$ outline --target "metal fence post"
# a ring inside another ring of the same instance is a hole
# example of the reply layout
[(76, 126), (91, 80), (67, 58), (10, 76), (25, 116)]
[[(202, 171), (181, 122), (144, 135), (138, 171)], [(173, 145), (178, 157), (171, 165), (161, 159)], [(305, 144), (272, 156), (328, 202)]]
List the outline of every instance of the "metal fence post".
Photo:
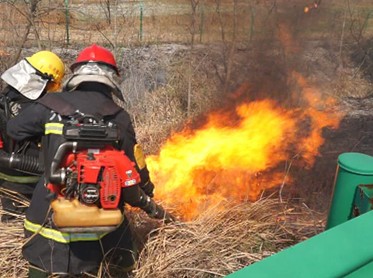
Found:
[(69, 5), (68, 0), (66, 0), (64, 1), (65, 5), (65, 10), (66, 26), (66, 37), (67, 45), (71, 44), (70, 43), (69, 28)]
[(143, 37), (143, 2), (141, 2), (140, 5), (140, 27), (139, 36), (139, 40), (142, 41)]

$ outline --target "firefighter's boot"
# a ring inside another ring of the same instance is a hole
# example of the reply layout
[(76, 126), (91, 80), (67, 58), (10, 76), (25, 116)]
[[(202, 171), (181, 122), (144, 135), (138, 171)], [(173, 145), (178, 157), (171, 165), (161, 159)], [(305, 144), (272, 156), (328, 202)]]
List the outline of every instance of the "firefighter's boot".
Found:
[(34, 266), (29, 266), (28, 278), (48, 278), (48, 274), (42, 270)]

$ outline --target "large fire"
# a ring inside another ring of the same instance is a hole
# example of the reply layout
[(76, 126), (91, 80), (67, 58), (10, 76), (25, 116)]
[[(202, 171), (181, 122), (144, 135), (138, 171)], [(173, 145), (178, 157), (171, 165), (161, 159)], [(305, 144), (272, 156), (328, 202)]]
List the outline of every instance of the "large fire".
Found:
[[(327, 104), (327, 100), (320, 101), (318, 91), (308, 87), (301, 75), (294, 73), (294, 78), (303, 89), (300, 93), (306, 96), (307, 109), (283, 109), (273, 100), (264, 100), (240, 104), (233, 113), (223, 112), (210, 114), (204, 126), (194, 130), (187, 129), (182, 132), (174, 134), (161, 149), (159, 155), (147, 157), (147, 162), (152, 178), (156, 185), (156, 198), (160, 200), (169, 208), (173, 208), (185, 219), (192, 219), (201, 212), (212, 206), (217, 206), (223, 200), (227, 200), (231, 203), (256, 200), (264, 190), (282, 185), (291, 183), (291, 177), (285, 172), (284, 165), (295, 155), (304, 161), (306, 165), (311, 166), (314, 162), (319, 148), (324, 141), (321, 134), (322, 130), (326, 126), (336, 128), (339, 122), (339, 117), (329, 115), (321, 109), (319, 103)], [(307, 120), (307, 131), (300, 134), (301, 126)]]

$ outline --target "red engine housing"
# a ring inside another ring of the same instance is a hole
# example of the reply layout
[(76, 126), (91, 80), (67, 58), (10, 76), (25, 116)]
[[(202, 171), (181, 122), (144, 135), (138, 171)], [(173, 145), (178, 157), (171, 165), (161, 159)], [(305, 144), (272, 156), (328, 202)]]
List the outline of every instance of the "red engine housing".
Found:
[[(135, 163), (130, 160), (125, 154), (124, 151), (117, 150), (110, 146), (109, 146), (104, 149), (90, 149), (82, 150), (77, 153), (70, 153), (61, 167), (68, 167), (76, 175), (77, 179), (78, 187), (87, 186), (87, 191), (89, 190), (89, 185), (97, 186), (99, 189), (99, 198), (101, 207), (105, 209), (117, 209), (120, 200), (122, 188), (132, 186), (140, 183), (140, 176), (135, 167)], [(49, 184), (49, 189), (63, 196), (60, 186)], [(82, 191), (81, 194), (92, 194), (91, 192)]]

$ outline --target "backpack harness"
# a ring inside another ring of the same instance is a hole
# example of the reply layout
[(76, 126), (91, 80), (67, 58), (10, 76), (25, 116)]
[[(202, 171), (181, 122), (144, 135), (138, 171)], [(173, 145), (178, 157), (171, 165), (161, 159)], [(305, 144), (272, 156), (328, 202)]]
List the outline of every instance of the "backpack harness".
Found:
[(114, 115), (122, 109), (111, 101), (103, 103), (101, 111), (98, 115), (86, 115), (78, 111), (72, 104), (56, 95), (51, 96), (47, 95), (38, 101), (60, 115), (69, 118), (63, 121), (62, 134), (65, 140), (58, 148), (50, 167), (49, 173), (46, 173), (48, 183), (47, 187), (52, 193), (53, 198), (51, 205), (53, 212), (52, 218), (55, 225), (63, 232), (107, 232), (115, 229), (123, 220), (123, 208), (120, 209), (122, 188), (132, 186), (140, 183), (140, 176), (135, 168), (135, 164), (126, 155), (123, 150), (118, 149), (119, 132), (116, 124), (105, 120), (105, 116)]

